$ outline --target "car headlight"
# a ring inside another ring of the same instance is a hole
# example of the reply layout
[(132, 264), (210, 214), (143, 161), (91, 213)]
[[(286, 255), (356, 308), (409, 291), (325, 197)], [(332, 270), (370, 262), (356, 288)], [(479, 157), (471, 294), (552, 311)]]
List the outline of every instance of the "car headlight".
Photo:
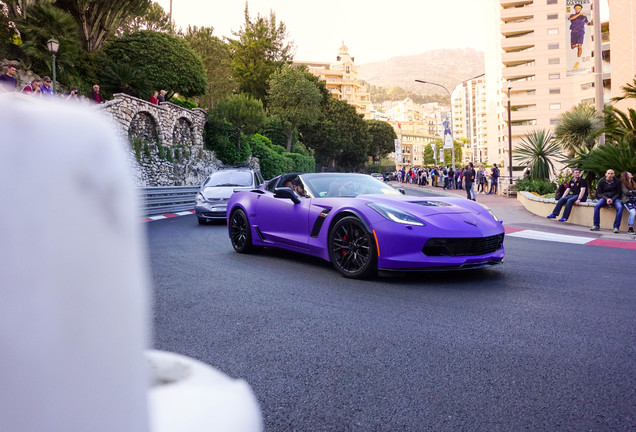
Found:
[(495, 221), (500, 222), (500, 220), (494, 213), (490, 208), (480, 203), (476, 203), (485, 209), (493, 218)]
[(393, 207), (385, 204), (375, 203), (369, 203), (368, 206), (374, 209), (384, 217), (389, 220), (399, 223), (409, 225), (421, 226), (425, 226), (424, 223), (413, 216), (403, 211)]
[(199, 204), (206, 202), (204, 197), (201, 193), (197, 193), (195, 200), (196, 203)]

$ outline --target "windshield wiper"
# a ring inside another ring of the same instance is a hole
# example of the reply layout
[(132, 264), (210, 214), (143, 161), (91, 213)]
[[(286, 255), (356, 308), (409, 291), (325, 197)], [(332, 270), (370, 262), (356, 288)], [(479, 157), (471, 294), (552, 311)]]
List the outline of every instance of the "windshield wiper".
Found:
[(216, 187), (238, 187), (242, 186), (238, 184), (226, 183), (224, 184), (220, 184), (213, 186)]

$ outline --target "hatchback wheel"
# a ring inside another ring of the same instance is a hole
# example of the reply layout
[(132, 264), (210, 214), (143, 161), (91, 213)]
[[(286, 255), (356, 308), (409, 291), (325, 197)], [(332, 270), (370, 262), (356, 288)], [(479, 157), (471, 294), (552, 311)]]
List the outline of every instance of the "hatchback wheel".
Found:
[(351, 278), (362, 278), (370, 276), (376, 272), (377, 262), (377, 254), (374, 242), (371, 233), (369, 233), (362, 222), (357, 217), (349, 216), (338, 221), (334, 226), (329, 235), (329, 253), (331, 262), (338, 271), (345, 276)]

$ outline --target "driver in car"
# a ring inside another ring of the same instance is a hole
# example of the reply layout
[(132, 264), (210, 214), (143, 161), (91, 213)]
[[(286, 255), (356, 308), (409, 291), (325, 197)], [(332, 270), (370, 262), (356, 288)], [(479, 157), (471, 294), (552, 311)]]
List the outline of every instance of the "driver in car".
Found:
[(306, 192), (302, 183), (302, 182), (299, 177), (295, 177), (285, 182), (284, 187), (288, 187), (293, 190), (296, 194), (302, 197), (307, 197)]

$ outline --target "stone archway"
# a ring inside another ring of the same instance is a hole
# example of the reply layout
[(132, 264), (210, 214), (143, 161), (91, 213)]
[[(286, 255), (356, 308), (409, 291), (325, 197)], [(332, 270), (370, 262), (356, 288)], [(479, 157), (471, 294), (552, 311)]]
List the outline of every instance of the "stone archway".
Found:
[(173, 128), (172, 141), (173, 145), (182, 145), (191, 146), (195, 144), (193, 129), (193, 126), (190, 120), (184, 117), (179, 117), (175, 123)]
[(128, 129), (128, 135), (131, 140), (138, 138), (144, 141), (150, 142), (155, 144), (159, 143), (159, 130), (158, 125), (154, 117), (150, 113), (143, 111), (138, 111), (132, 119)]

